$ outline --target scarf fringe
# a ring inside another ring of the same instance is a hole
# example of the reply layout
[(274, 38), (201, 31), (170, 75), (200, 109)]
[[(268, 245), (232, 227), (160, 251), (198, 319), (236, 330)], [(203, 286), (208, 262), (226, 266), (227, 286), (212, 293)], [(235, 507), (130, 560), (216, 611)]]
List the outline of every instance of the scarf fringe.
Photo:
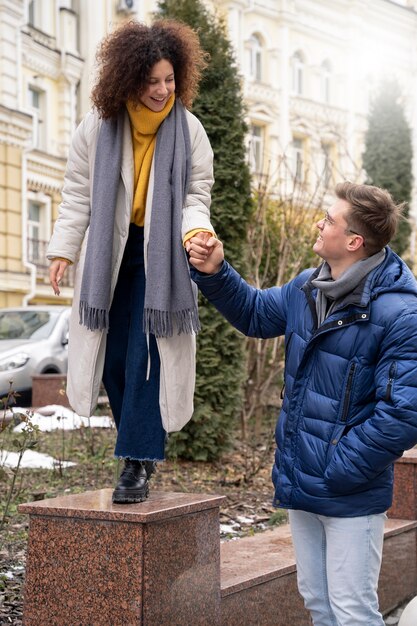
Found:
[(156, 337), (172, 337), (174, 326), (178, 335), (183, 333), (188, 334), (198, 333), (201, 329), (197, 308), (190, 309), (174, 312), (162, 311), (154, 309), (149, 309), (145, 308), (143, 318), (143, 329), (145, 334), (152, 334)]
[(108, 330), (109, 326), (109, 312), (104, 309), (99, 309), (91, 307), (86, 301), (80, 301), (79, 308), (80, 324), (86, 326), (89, 330), (93, 331), (100, 330)]

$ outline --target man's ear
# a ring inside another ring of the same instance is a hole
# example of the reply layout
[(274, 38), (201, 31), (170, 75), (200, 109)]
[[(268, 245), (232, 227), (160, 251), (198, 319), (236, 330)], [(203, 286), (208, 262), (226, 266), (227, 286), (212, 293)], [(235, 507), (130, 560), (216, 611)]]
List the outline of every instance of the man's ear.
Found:
[(349, 251), (354, 252), (358, 250), (364, 246), (364, 239), (362, 235), (357, 234), (353, 234), (348, 237), (350, 238), (349, 239), (347, 245)]

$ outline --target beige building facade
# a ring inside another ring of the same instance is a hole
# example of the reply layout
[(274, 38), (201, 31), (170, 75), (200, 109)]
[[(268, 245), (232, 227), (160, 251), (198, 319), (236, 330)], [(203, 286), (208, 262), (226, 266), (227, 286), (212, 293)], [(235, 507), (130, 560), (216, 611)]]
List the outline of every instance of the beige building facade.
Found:
[[(250, 131), (248, 139), (249, 158), (255, 178), (266, 178), (271, 186), (295, 179), (311, 191), (321, 186), (330, 188), (343, 178), (362, 182), (364, 174), (361, 165), (370, 100), (383, 79), (395, 78), (400, 85), (407, 118), (413, 131), (413, 144), (417, 147), (417, 15), (415, 2), (394, 2), (382, 0), (218, 0), (214, 3), (224, 11), (242, 75)], [(414, 159), (414, 178), (417, 179), (417, 159)], [(417, 206), (414, 199), (412, 209), (415, 220)]]
[[(47, 263), (45, 259), (45, 247), (51, 233), (52, 223), (57, 213), (69, 144), (75, 126), (77, 93), (84, 64), (80, 56), (77, 43), (77, 16), (68, 3), (59, 3), (52, 0), (0, 0), (0, 306), (14, 306), (28, 303), (53, 301), (47, 277)], [(68, 276), (65, 295), (68, 299), (71, 295), (71, 276)]]
[[(413, 143), (417, 147), (417, 16), (416, 3), (384, 0), (207, 0), (207, 5), (225, 18), (235, 52), (246, 104), (249, 133), (247, 139), (248, 157), (255, 183), (260, 181), (273, 187), (296, 180), (308, 190), (331, 185), (341, 179), (362, 180), (361, 157), (370, 98), (381, 77), (395, 76), (401, 85), (406, 113), (413, 132)], [(101, 38), (120, 21), (132, 18), (150, 23), (157, 4), (155, 0), (0, 0), (0, 307), (32, 303), (59, 302), (52, 294), (48, 281), (45, 250), (57, 212), (71, 136), (77, 124), (90, 107), (89, 95), (93, 79), (95, 51)], [(59, 301), (71, 301), (73, 276), (70, 270)], [(413, 199), (412, 214), (415, 221), (417, 206)], [(417, 163), (414, 159), (414, 174), (417, 181)]]

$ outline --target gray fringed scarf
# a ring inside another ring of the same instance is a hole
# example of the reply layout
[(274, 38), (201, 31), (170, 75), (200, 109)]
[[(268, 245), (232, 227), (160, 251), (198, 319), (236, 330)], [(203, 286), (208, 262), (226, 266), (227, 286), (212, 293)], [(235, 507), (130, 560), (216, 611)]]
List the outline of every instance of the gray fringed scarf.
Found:
[(112, 258), (115, 208), (120, 177), (124, 120), (124, 113), (121, 112), (116, 119), (102, 121), (97, 144), (93, 185), (91, 213), (86, 254), (81, 286), (79, 310), (81, 324), (92, 330), (108, 329), (111, 280)]
[(320, 269), (319, 275), (310, 282), (319, 290), (316, 299), (316, 308), (319, 326), (334, 309), (338, 302), (345, 296), (353, 291), (371, 271), (381, 264), (385, 257), (385, 249), (369, 257), (359, 260), (351, 266), (340, 275), (338, 279), (333, 280), (331, 274), (331, 269), (327, 262), (323, 263)]
[[(144, 332), (160, 337), (171, 337), (174, 332), (191, 334), (200, 330), (196, 296), (192, 287), (186, 255), (181, 238), (182, 207), (187, 192), (191, 169), (191, 145), (185, 109), (177, 98), (173, 108), (158, 130), (154, 158), (154, 183), (149, 239), (144, 311)], [(116, 120), (103, 120), (99, 134), (96, 153), (90, 227), (80, 297), (80, 323), (92, 330), (108, 329), (115, 207), (120, 178), (124, 115), (124, 110)]]

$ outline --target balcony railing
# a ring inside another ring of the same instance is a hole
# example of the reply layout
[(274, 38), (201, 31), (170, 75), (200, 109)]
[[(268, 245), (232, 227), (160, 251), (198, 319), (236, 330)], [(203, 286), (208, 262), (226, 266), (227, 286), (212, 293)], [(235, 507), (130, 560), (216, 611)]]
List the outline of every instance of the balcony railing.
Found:
[[(43, 240), (28, 238), (28, 249), (27, 251), (28, 261), (36, 266), (37, 270), (37, 279), (48, 284), (49, 280), (49, 269), (50, 263), (46, 257), (46, 253), (48, 242)], [(74, 287), (74, 266), (70, 265), (67, 269), (61, 282), (61, 286), (66, 287)]]

